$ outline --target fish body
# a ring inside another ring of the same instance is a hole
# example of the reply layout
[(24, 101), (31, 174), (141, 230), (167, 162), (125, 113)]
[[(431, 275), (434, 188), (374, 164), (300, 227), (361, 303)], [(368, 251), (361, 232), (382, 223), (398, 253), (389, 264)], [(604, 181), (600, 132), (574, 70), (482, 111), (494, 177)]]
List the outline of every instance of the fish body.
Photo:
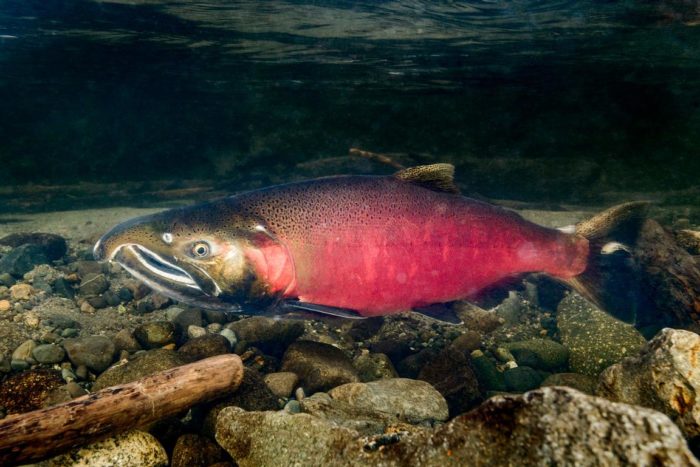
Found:
[[(584, 272), (590, 269), (591, 245), (586, 237), (539, 226), (506, 209), (455, 194), (451, 165), (440, 164), (408, 169), (389, 177), (367, 176), (338, 176), (270, 187), (195, 206), (171, 210), (121, 223), (101, 238), (94, 250), (96, 259), (117, 261), (129, 272), (166, 296), (205, 308), (241, 310), (254, 313), (288, 303), (324, 310), (347, 310), (359, 317), (377, 316), (450, 301), (473, 298), (485, 288), (506, 278), (529, 272), (543, 272), (589, 291)], [(590, 228), (593, 238), (600, 228)]]

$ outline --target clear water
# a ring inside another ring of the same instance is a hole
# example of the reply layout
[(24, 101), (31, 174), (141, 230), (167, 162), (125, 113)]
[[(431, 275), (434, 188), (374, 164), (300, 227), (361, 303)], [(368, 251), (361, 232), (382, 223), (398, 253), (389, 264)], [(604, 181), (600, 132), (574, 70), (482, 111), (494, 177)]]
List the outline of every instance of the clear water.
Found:
[(347, 171), (386, 172), (390, 167), (347, 158), (350, 147), (397, 154), (403, 164), (448, 160), (458, 166), (458, 178), (467, 191), (497, 198), (561, 201), (604, 200), (607, 192), (690, 190), (697, 184), (700, 117), (700, 11), (693, 1), (478, 1), (466, 2), (390, 1), (59, 1), (5, 0), (0, 3), (0, 176), (3, 184), (213, 179), (227, 192), (292, 179)]

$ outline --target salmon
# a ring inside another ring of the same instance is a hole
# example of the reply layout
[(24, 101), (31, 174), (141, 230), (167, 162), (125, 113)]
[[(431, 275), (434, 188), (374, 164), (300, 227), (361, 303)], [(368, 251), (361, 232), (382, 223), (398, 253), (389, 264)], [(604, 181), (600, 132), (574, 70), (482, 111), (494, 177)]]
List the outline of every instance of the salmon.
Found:
[(264, 188), (207, 203), (133, 219), (113, 228), (100, 239), (94, 248), (95, 259), (116, 261), (137, 278), (167, 296), (199, 307), (258, 313), (296, 309), (349, 317), (373, 317), (476, 297), (482, 290), (507, 278), (529, 273), (544, 273), (566, 283), (598, 303), (604, 303), (597, 258), (616, 245), (615, 233), (638, 216), (643, 206), (632, 202), (607, 212), (582, 225), (577, 233), (568, 233), (531, 223), (513, 211), (459, 195), (453, 181), (454, 168), (446, 163), (405, 169), (391, 176), (336, 176)]

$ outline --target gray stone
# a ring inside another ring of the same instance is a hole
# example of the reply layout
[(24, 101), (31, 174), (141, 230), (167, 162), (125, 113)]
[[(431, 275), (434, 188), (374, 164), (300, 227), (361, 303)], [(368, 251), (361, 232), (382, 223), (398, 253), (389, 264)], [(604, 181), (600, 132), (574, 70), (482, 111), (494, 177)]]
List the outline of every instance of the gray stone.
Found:
[[(568, 364), (569, 352), (562, 344), (549, 339), (533, 339), (529, 340), (514, 342), (506, 344), (505, 346), (515, 358), (519, 365), (526, 365), (548, 371), (552, 371), (566, 368)], [(530, 352), (535, 358), (530, 362), (521, 361), (520, 356), (526, 352)]]
[(604, 369), (628, 356), (636, 354), (646, 342), (643, 336), (632, 326), (616, 319), (600, 310), (576, 293), (571, 293), (560, 303), (558, 308), (557, 319), (563, 345), (570, 350), (569, 366), (572, 372), (596, 376)]
[(298, 341), (288, 347), (284, 355), (281, 370), (295, 373), (299, 376), (301, 384), (309, 394), (318, 391), (324, 391), (342, 384), (359, 381), (359, 377), (348, 356), (341, 350), (328, 344), (310, 341)]
[(164, 448), (152, 434), (141, 431), (134, 430), (81, 447), (67, 453), (36, 464), (40, 467), (98, 466), (107, 467), (128, 466), (151, 467), (164, 467), (168, 465), (168, 457)]
[(279, 372), (275, 373), (266, 374), (264, 378), (265, 383), (273, 394), (279, 397), (285, 398), (289, 398), (294, 390), (297, 386), (299, 379), (295, 373), (291, 372)]
[(471, 360), (473, 369), (480, 387), (481, 388), (487, 391), (506, 391), (505, 379), (503, 373), (499, 371), (495, 362), (478, 349), (471, 354)]
[(601, 374), (597, 394), (612, 400), (648, 407), (659, 411), (667, 415), (678, 425), (688, 438), (700, 436), (700, 404), (697, 400), (700, 396), (700, 362), (697, 357), (700, 353), (700, 336), (692, 332), (665, 328), (642, 349), (638, 355), (626, 358), (621, 362), (610, 367)]
[(154, 349), (139, 354), (129, 361), (112, 367), (100, 375), (98, 377), (93, 385), (93, 391), (97, 391), (105, 387), (132, 382), (140, 378), (165, 370), (188, 363), (188, 361), (180, 354), (173, 350), (159, 349)]
[(199, 360), (218, 355), (230, 353), (231, 349), (229, 341), (223, 336), (216, 334), (208, 334), (191, 339), (181, 346), (177, 351), (191, 361)]
[(42, 248), (36, 245), (29, 244), (25, 244), (15, 248), (9, 253), (0, 259), (0, 273), (7, 273), (15, 277), (20, 278), (26, 273), (32, 270), (36, 265), (49, 263), (49, 260)]
[(30, 339), (25, 341), (17, 347), (14, 351), (11, 356), (12, 360), (19, 360), (34, 363), (33, 355), (32, 354), (38, 343)]
[(62, 361), (65, 357), (65, 350), (58, 345), (54, 344), (45, 344), (43, 345), (39, 345), (33, 349), (32, 354), (35, 360), (40, 363), (49, 364), (57, 363)]
[(300, 401), (300, 407), (302, 412), (327, 420), (338, 426), (348, 428), (364, 435), (372, 435), (382, 433), (390, 426), (399, 424), (399, 419), (397, 415), (364, 407), (354, 406), (344, 401), (331, 398), (328, 393), (318, 392)]
[(388, 378), (396, 378), (399, 376), (394, 367), (391, 361), (387, 355), (378, 353), (371, 353), (365, 352), (356, 357), (353, 361), (353, 363), (358, 372), (360, 381), (365, 382)]
[(88, 368), (99, 373), (107, 369), (114, 359), (115, 351), (114, 343), (108, 337), (102, 336), (89, 336), (71, 339), (68, 339), (63, 342), (63, 346), (66, 351), (71, 362), (76, 366), (84, 365)]
[(122, 329), (114, 336), (113, 341), (115, 345), (117, 352), (120, 352), (124, 350), (128, 352), (135, 352), (142, 349), (140, 345), (136, 339), (131, 332), (127, 329)]
[(169, 318), (173, 323), (178, 333), (182, 334), (186, 333), (189, 327), (192, 326), (203, 327), (202, 310), (195, 308), (190, 308), (182, 310), (176, 313), (172, 313), (171, 310), (178, 310), (178, 307), (171, 307), (166, 310), (166, 312), (171, 312), (172, 316), (169, 313)]
[(191, 339), (201, 337), (206, 335), (208, 331), (204, 328), (200, 326), (190, 325), (187, 329), (187, 337)]
[(226, 327), (234, 331), (239, 341), (244, 341), (250, 345), (258, 348), (265, 353), (270, 355), (277, 356), (282, 355), (289, 345), (304, 333), (304, 325), (302, 322), (293, 320), (277, 320), (265, 317), (251, 317), (228, 324)]
[(341, 427), (330, 421), (304, 414), (293, 415), (286, 412), (249, 412), (233, 407), (225, 409), (219, 414), (216, 427), (216, 440), (233, 458), (240, 467), (279, 464), (282, 452), (287, 465), (381, 466), (394, 467), (413, 465), (440, 467), (451, 465), (568, 465), (585, 466), (668, 465), (699, 466), (678, 429), (666, 416), (655, 411), (592, 397), (567, 388), (549, 387), (516, 396), (495, 396), (473, 411), (431, 430), (402, 426), (408, 433), (388, 437), (383, 435), (367, 438), (355, 430)]
[(79, 288), (80, 294), (87, 297), (98, 295), (106, 291), (109, 287), (109, 282), (103, 273), (87, 273), (82, 279)]
[(526, 366), (518, 366), (520, 367), (510, 368), (504, 372), (504, 376), (506, 387), (509, 391), (516, 392), (524, 392), (538, 387), (543, 380), (544, 379), (542, 375), (534, 369)]
[(387, 413), (410, 423), (418, 423), (428, 421), (445, 421), (448, 417), (448, 407), (445, 398), (431, 385), (423, 381), (401, 378), (384, 379), (366, 383), (349, 383), (332, 389), (328, 394), (335, 400), (342, 401), (356, 408), (371, 410)]
[(595, 392), (597, 384), (597, 379), (591, 376), (574, 373), (557, 373), (549, 376), (541, 383), (541, 387), (552, 386), (567, 386), (590, 395), (595, 395)]
[(153, 321), (138, 326), (134, 331), (134, 336), (141, 346), (146, 349), (160, 348), (166, 345), (175, 343), (175, 327), (171, 321)]
[(468, 330), (462, 334), (452, 341), (450, 345), (451, 348), (457, 351), (463, 352), (466, 354), (470, 354), (471, 352), (480, 348), (482, 341), (482, 335), (478, 331)]

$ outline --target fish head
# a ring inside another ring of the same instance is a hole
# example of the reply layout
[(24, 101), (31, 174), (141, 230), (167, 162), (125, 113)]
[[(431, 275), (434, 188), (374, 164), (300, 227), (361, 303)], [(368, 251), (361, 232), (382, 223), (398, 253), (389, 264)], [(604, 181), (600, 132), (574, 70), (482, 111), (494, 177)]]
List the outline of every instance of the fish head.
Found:
[(129, 220), (115, 226), (98, 240), (93, 251), (96, 260), (116, 262), (133, 276), (160, 293), (181, 302), (204, 308), (231, 311), (262, 312), (275, 303), (281, 293), (293, 279), (293, 266), (285, 246), (256, 219), (239, 213), (222, 203), (208, 204), (166, 211)]

